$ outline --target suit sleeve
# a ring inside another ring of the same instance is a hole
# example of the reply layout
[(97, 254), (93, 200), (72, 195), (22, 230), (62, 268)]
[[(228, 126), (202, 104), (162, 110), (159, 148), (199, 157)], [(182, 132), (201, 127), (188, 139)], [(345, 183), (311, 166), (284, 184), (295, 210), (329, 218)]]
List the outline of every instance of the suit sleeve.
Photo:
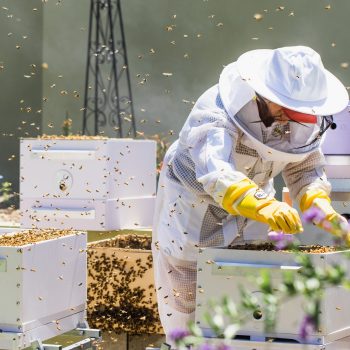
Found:
[(315, 190), (322, 189), (328, 194), (331, 192), (331, 186), (325, 174), (324, 167), (326, 163), (325, 158), (321, 150), (317, 150), (310, 154), (307, 158), (302, 161), (288, 164), (282, 171), (282, 175), (287, 187), (288, 187), (292, 198), (294, 200), (299, 204), (302, 197), (310, 188)]

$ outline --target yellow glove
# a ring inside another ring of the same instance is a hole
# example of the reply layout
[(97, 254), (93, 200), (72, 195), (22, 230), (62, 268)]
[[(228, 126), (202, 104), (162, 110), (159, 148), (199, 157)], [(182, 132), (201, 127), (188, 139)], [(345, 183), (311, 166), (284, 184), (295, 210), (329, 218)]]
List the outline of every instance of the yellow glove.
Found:
[(319, 227), (335, 235), (345, 239), (350, 244), (350, 237), (348, 231), (349, 230), (348, 225), (346, 218), (337, 213), (331, 205), (331, 201), (329, 197), (325, 191), (320, 189), (318, 190), (308, 190), (303, 196), (300, 202), (300, 208), (302, 212), (307, 210), (312, 207), (317, 207), (321, 212), (321, 217), (316, 219), (314, 223)]
[(243, 180), (229, 187), (224, 196), (222, 204), (224, 209), (233, 215), (240, 215), (269, 225), (273, 231), (282, 231), (287, 234), (302, 232), (303, 230), (300, 218), (297, 211), (286, 203), (278, 201), (273, 198), (268, 198), (267, 194), (263, 191), (253, 182), (248, 179), (243, 179)]

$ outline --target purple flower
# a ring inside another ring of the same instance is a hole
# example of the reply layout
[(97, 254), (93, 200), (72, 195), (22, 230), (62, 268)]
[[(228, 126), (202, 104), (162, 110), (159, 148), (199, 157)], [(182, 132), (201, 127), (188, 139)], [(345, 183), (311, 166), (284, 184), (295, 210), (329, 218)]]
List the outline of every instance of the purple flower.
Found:
[(282, 232), (271, 231), (268, 233), (268, 237), (271, 241), (275, 242), (275, 246), (276, 250), (282, 250), (289, 246), (292, 241), (293, 243), (294, 237), (294, 235), (290, 234), (285, 234)]
[(315, 223), (317, 224), (321, 222), (325, 219), (325, 215), (323, 211), (320, 208), (313, 206), (311, 207), (303, 213), (302, 218), (304, 222), (309, 223)]
[(280, 242), (276, 242), (275, 245), (275, 250), (280, 251), (278, 250), (283, 250), (283, 249), (287, 248), (288, 244), (287, 242), (283, 241), (278, 241)]
[(312, 316), (308, 315), (306, 315), (303, 320), (301, 324), (299, 334), (300, 336), (303, 340), (307, 338), (316, 328), (315, 322)]
[(285, 235), (281, 232), (271, 231), (268, 234), (268, 238), (272, 241), (277, 242), (281, 241), (283, 239), (283, 235)]
[(184, 329), (175, 329), (170, 332), (169, 336), (172, 341), (177, 342), (181, 340), (187, 336), (191, 334), (190, 333), (188, 330)]

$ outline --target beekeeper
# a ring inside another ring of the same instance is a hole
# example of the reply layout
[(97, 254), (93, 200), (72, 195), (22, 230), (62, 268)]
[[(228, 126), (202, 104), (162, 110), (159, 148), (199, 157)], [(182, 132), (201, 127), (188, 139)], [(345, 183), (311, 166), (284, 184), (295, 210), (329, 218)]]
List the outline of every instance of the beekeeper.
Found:
[(323, 134), (332, 123), (332, 115), (343, 110), (347, 105), (349, 99), (345, 87), (334, 75), (324, 68), (319, 54), (309, 47), (295, 46), (271, 50), (265, 49), (249, 51), (241, 55), (237, 61), (226, 66), (220, 75), (219, 83), (206, 91), (197, 101), (180, 133), (179, 138), (167, 151), (160, 177), (153, 231), (153, 253), (159, 312), (166, 335), (173, 329), (186, 326), (188, 321), (194, 319), (196, 284), (196, 262), (200, 247), (226, 246), (255, 241), (266, 241), (269, 229), (286, 233), (300, 233), (303, 229), (298, 212), (287, 204), (274, 199), (273, 177), (281, 173), (293, 199), (303, 211), (315, 204), (322, 208), (328, 220), (341, 223), (345, 219), (335, 212), (330, 203), (329, 194), (331, 189), (324, 172), (325, 159), (320, 149)]

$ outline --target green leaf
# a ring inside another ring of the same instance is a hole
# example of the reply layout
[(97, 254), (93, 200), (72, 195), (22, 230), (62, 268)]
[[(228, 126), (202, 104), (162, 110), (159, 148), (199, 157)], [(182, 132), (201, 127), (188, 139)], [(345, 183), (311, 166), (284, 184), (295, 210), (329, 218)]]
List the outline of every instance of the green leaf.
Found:
[(234, 319), (238, 318), (238, 311), (236, 305), (232, 300), (232, 299), (226, 296), (223, 299), (223, 310), (224, 314), (228, 316), (230, 319)]
[(343, 281), (342, 285), (344, 286), (342, 287), (346, 287), (345, 288), (350, 290), (350, 281), (349, 280), (344, 280), (346, 281)]
[(190, 323), (189, 321), (188, 328), (192, 335), (196, 336), (197, 337), (202, 337), (203, 335), (201, 328), (196, 324), (194, 323), (196, 322), (191, 321)]
[(257, 281), (262, 292), (265, 293), (270, 293), (272, 292), (272, 288), (270, 272), (266, 269), (263, 269), (261, 272), (260, 276)]

